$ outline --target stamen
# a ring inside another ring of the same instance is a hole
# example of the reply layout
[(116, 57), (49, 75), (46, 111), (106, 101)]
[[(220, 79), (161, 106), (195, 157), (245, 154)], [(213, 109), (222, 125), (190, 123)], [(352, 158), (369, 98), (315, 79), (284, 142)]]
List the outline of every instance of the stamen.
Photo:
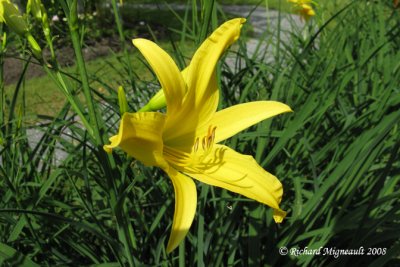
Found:
[(194, 152), (197, 152), (199, 145), (199, 138), (197, 137), (193, 148)]
[[(196, 137), (195, 141), (192, 148), (191, 163), (198, 163), (202, 161), (211, 151), (215, 140), (216, 128), (218, 128), (212, 125), (209, 125), (206, 136), (200, 137)], [(197, 153), (199, 149), (200, 144), (200, 142), (202, 147), (202, 151), (201, 153)], [(182, 162), (183, 164), (182, 160), (180, 160), (180, 164)]]
[(212, 134), (211, 133), (212, 141), (213, 143), (215, 139), (215, 135), (216, 129), (218, 127), (215, 127), (217, 126), (213, 127)]
[(207, 149), (210, 149), (212, 147), (213, 139), (212, 135), (210, 136), (208, 136), (207, 141)]
[(167, 146), (164, 146), (164, 151), (163, 149), (164, 156), (167, 160), (168, 161), (178, 166), (186, 166), (191, 160), (191, 158), (187, 153), (181, 152)]
[(210, 136), (211, 134), (211, 125), (209, 125), (207, 136)]

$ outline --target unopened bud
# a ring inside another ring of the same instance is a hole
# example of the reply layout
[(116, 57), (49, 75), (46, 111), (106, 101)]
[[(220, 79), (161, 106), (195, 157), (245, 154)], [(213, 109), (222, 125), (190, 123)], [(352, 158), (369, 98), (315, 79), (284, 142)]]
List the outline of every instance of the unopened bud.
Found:
[(30, 46), (32, 50), (33, 55), (38, 59), (41, 59), (42, 57), (42, 52), (41, 48), (38, 44), (36, 40), (34, 38), (29, 32), (26, 36), (27, 39)]
[(120, 114), (122, 115), (126, 112), (128, 111), (128, 105), (125, 92), (122, 86), (119, 86), (118, 91), (118, 97), (120, 110)]
[[(161, 88), (149, 101), (146, 105), (139, 110), (139, 112), (143, 112), (159, 110), (160, 109), (166, 107), (167, 103), (166, 102), (166, 98), (163, 89)], [(189, 68), (185, 68), (185, 69), (181, 71), (181, 75), (185, 77), (187, 75), (188, 69)]]
[(31, 13), (37, 21), (41, 21), (43, 15), (41, 5), (42, 5), (40, 0), (28, 0), (27, 5), (26, 13)]
[(28, 26), (24, 19), (23, 18), (17, 7), (8, 0), (0, 0), (0, 21), (3, 21), (11, 30), (15, 32), (19, 35), (24, 36), (27, 31), (28, 33)]
[(146, 105), (139, 110), (139, 112), (143, 112), (152, 111), (158, 110), (165, 107), (166, 105), (166, 98), (163, 89), (160, 89), (150, 100)]

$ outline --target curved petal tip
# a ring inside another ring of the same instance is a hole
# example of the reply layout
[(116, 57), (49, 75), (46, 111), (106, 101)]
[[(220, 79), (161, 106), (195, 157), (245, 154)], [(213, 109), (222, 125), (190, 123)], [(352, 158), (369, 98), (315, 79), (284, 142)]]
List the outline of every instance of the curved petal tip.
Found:
[(280, 209), (274, 209), (273, 214), (274, 221), (279, 224), (280, 223), (281, 223), (286, 216), (287, 212), (284, 211)]
[(112, 149), (118, 146), (121, 140), (120, 135), (120, 134), (113, 136), (109, 138), (109, 140), (111, 143), (107, 145), (104, 145), (103, 148), (106, 152), (110, 154), (111, 152), (112, 154)]
[(112, 148), (108, 145), (104, 145), (103, 148), (104, 149), (106, 153), (111, 154), (112, 152)]
[(173, 184), (175, 195), (175, 206), (174, 217), (170, 237), (167, 246), (167, 253), (169, 253), (177, 247), (184, 239), (189, 230), (194, 218), (196, 210), (197, 202), (197, 195), (196, 188), (195, 184), (192, 179), (181, 173), (172, 168), (167, 172)]

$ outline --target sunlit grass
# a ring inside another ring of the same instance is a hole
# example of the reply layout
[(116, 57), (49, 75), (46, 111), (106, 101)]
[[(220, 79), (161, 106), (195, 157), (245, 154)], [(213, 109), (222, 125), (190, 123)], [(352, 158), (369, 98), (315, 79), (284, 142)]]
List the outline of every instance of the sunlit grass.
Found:
[[(32, 120), (38, 115), (53, 116), (58, 113), (66, 101), (62, 93), (53, 82), (50, 77), (43, 75), (43, 76), (28, 78), (23, 83), (23, 92), (18, 99), (18, 106), (24, 102), (24, 110), (26, 115)], [(123, 53), (119, 52), (87, 61), (87, 69), (90, 76), (91, 84), (92, 88), (99, 93), (107, 97), (109, 94), (105, 87), (116, 89), (121, 85), (125, 85), (127, 72), (126, 67), (121, 61)], [(138, 52), (133, 49), (129, 49), (132, 56), (133, 69), (138, 77), (144, 82), (154, 81), (154, 77), (140, 58)], [(193, 44), (187, 42), (179, 44), (179, 50), (182, 54), (184, 58), (189, 58), (193, 51)], [(76, 75), (76, 66), (63, 67), (63, 72), (71, 76), (70, 82), (74, 83), (74, 78)], [(11, 99), (16, 87), (16, 83), (5, 86), (6, 98)], [(173, 49), (170, 43), (164, 41), (159, 44), (168, 51), (172, 51)]]

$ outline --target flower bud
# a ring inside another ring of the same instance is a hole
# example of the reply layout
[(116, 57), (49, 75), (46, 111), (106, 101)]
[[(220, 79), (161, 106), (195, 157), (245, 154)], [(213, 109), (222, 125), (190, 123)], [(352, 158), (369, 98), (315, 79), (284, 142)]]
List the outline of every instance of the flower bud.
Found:
[(24, 36), (27, 31), (28, 33), (28, 26), (24, 19), (23, 18), (17, 7), (8, 0), (0, 0), (0, 21), (3, 21), (8, 27), (19, 35)]
[(119, 86), (118, 91), (118, 97), (120, 110), (120, 114), (122, 115), (126, 112), (128, 111), (128, 106), (125, 92), (122, 86)]
[(143, 112), (152, 111), (158, 110), (166, 106), (166, 100), (165, 95), (163, 89), (160, 89), (150, 100), (146, 105), (139, 110), (139, 112)]
[(40, 0), (28, 0), (27, 5), (26, 13), (31, 13), (37, 21), (41, 21), (43, 16), (42, 11), (41, 5), (42, 5)]
[(33, 55), (38, 59), (41, 59), (42, 57), (42, 52), (41, 48), (37, 42), (34, 38), (29, 32), (26, 36), (27, 39), (30, 46), (32, 50)]
[(304, 20), (307, 21), (312, 17), (316, 15), (316, 14), (313, 8), (313, 5), (315, 5), (315, 2), (311, 0), (288, 0), (288, 2), (293, 3), (297, 10), (297, 11)]

